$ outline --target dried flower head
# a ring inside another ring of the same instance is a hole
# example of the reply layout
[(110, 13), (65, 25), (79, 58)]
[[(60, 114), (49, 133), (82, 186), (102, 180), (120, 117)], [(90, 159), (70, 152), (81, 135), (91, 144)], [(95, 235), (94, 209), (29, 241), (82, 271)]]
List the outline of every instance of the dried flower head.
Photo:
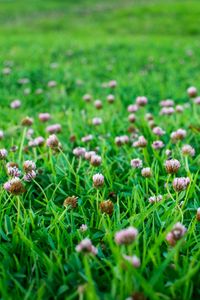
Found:
[(32, 126), (33, 122), (33, 118), (31, 118), (27, 116), (27, 117), (24, 118), (21, 123), (23, 127), (24, 126)]
[(100, 207), (102, 213), (105, 213), (109, 215), (112, 215), (114, 208), (113, 202), (111, 200), (108, 200), (101, 202)]
[(14, 195), (19, 195), (25, 192), (25, 190), (24, 186), (21, 181), (18, 177), (15, 177), (8, 181), (9, 182), (4, 183), (4, 189), (8, 191), (10, 193)]
[(65, 207), (76, 208), (77, 206), (78, 200), (77, 202), (78, 197), (72, 196), (68, 197), (67, 197), (64, 202), (63, 205)]

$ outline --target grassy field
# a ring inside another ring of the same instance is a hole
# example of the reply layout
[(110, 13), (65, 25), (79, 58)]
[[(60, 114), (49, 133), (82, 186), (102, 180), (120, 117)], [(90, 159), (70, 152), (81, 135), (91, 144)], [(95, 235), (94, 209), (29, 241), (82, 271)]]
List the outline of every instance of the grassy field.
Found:
[[(200, 113), (199, 98), (189, 96), (187, 90), (190, 85), (200, 89), (200, 30), (199, 23), (200, 1), (114, 0), (43, 1), (0, 1), (0, 121), (0, 300), (23, 299), (27, 300), (62, 299), (142, 300), (146, 299), (183, 300), (200, 299), (200, 195), (199, 176), (200, 158)], [(172, 114), (162, 114), (160, 100), (173, 99), (174, 103), (169, 104)], [(15, 99), (22, 101), (19, 109), (10, 107)], [(88, 159), (90, 152), (95, 150), (97, 163)], [(104, 176), (104, 182), (96, 181), (93, 176), (99, 173)], [(37, 117), (41, 113), (49, 113), (51, 118), (44, 124), (44, 116)], [(127, 111), (127, 107), (137, 102), (136, 112)], [(137, 145), (140, 136), (145, 136), (146, 145)], [(147, 96), (148, 103), (142, 106), (139, 96)], [(109, 104), (107, 97), (112, 94), (115, 102)], [(92, 96), (87, 103), (83, 98), (86, 93)], [(38, 136), (45, 140), (39, 146), (36, 142)], [(174, 162), (172, 175), (168, 166)], [(113, 80), (117, 82), (116, 88), (111, 86)], [(177, 133), (177, 129), (183, 129), (182, 133)], [(53, 123), (58, 125), (48, 129)], [(53, 132), (57, 137), (50, 137)], [(156, 149), (158, 143), (162, 148)], [(130, 227), (129, 231), (121, 231)]]

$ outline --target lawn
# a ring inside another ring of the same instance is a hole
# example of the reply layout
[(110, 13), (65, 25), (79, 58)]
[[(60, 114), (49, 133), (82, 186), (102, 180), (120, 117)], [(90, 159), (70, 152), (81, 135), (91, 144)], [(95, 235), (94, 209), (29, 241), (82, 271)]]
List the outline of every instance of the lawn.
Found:
[(200, 299), (200, 193), (199, 177), (200, 157), (200, 99), (198, 95), (200, 76), (200, 30), (199, 23), (200, 1), (118, 0), (75, 0), (49, 0), (43, 1), (5, 0), (0, 2), (0, 183), (0, 300), (21, 299), (30, 300), (62, 299), (99, 300), (146, 300), (150, 299), (177, 300)]

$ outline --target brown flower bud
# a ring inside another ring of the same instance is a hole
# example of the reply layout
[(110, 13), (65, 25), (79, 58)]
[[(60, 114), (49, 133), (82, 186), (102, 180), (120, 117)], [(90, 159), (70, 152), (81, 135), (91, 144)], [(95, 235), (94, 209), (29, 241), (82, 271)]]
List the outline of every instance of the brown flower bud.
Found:
[(107, 201), (103, 201), (100, 205), (100, 208), (102, 213), (105, 213), (109, 215), (112, 215), (114, 208), (114, 206), (111, 200), (105, 200)]

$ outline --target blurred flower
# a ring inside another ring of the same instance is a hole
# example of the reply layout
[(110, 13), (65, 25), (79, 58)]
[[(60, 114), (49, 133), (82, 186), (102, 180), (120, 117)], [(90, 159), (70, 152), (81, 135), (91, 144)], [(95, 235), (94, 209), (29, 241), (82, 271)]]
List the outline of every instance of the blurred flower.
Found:
[(124, 254), (123, 257), (124, 259), (130, 263), (133, 267), (138, 268), (139, 268), (141, 264), (140, 260), (136, 255), (130, 256)]
[(138, 230), (137, 229), (133, 227), (129, 227), (129, 228), (118, 231), (115, 235), (115, 240), (116, 244), (120, 245), (124, 244), (126, 245), (130, 244), (134, 241), (135, 241), (136, 238), (138, 234)]
[(0, 160), (2, 160), (6, 158), (8, 153), (6, 149), (0, 149)]
[(109, 103), (113, 103), (115, 100), (115, 96), (111, 94), (110, 93), (107, 97), (108, 104)]
[(152, 144), (152, 148), (154, 148), (156, 150), (160, 149), (164, 147), (164, 143), (162, 141), (158, 140), (156, 142), (155, 140)]
[(50, 125), (46, 128), (46, 132), (51, 133), (49, 134), (57, 133), (61, 132), (62, 128), (60, 124), (52, 124), (54, 125)]
[(25, 116), (24, 120), (23, 118), (21, 123), (23, 127), (24, 125), (26, 127), (27, 126), (31, 126), (32, 125), (34, 121), (33, 122), (33, 118), (31, 118), (27, 116), (26, 118)]
[(188, 96), (192, 98), (196, 96), (197, 96), (197, 88), (193, 86), (192, 86), (188, 88), (187, 91)]
[(149, 202), (152, 203), (160, 202), (163, 198), (162, 195), (157, 195), (159, 196), (152, 196), (149, 198)]
[(144, 106), (148, 103), (148, 99), (144, 96), (138, 96), (136, 99), (136, 104), (139, 106)]
[(39, 113), (38, 117), (41, 122), (45, 122), (49, 120), (51, 117), (52, 116), (48, 113)]
[(87, 238), (85, 239), (84, 239), (76, 246), (76, 250), (77, 252), (90, 253), (94, 255), (97, 255), (98, 251), (96, 247), (93, 246), (91, 240)]
[(183, 146), (182, 149), (182, 154), (184, 155), (188, 155), (192, 157), (195, 155), (195, 150), (191, 145), (187, 144)]
[(167, 234), (166, 239), (171, 246), (175, 246), (178, 240), (179, 240), (184, 236), (187, 231), (186, 227), (179, 222), (175, 224), (170, 232)]
[(19, 100), (15, 100), (10, 103), (10, 106), (12, 109), (16, 109), (20, 107), (21, 105), (21, 101)]
[(73, 153), (75, 156), (80, 157), (84, 157), (84, 156), (86, 152), (85, 148), (81, 147), (76, 147), (75, 149), (74, 147)]

